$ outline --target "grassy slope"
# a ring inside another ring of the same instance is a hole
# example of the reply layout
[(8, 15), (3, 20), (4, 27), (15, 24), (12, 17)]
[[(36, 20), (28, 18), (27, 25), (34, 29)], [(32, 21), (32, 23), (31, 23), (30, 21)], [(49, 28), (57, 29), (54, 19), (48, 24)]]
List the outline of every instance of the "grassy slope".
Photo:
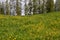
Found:
[(20, 17), (22, 16), (8, 16), (0, 15), (0, 40), (60, 40), (60, 12), (55, 12), (57, 13), (54, 12), (52, 13), (42, 14), (30, 16)]

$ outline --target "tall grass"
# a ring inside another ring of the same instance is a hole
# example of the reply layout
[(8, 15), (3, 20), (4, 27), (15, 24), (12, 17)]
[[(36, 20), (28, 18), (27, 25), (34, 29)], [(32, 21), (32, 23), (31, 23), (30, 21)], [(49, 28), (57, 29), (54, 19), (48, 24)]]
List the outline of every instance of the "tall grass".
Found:
[(53, 13), (39, 14), (40, 15), (27, 16), (21, 17), (23, 16), (10, 16), (6, 15), (8, 16), (0, 15), (0, 40), (60, 40), (60, 12), (51, 12)]

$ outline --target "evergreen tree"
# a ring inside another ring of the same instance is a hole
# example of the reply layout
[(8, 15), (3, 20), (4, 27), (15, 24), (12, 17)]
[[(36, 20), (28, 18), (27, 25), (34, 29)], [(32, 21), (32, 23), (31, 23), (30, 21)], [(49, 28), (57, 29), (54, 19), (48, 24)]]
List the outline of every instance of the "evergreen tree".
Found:
[(38, 0), (33, 0), (33, 13), (36, 14), (36, 5), (37, 7), (36, 1)]
[(6, 13), (7, 15), (10, 14), (9, 7), (8, 0), (6, 0)]
[(29, 0), (29, 5), (28, 3), (29, 9), (29, 15), (33, 14), (33, 5), (32, 0)]
[(2, 2), (1, 7), (1, 8), (0, 11), (1, 9), (1, 14), (4, 14), (4, 2)]
[(41, 2), (42, 1), (38, 0), (38, 6), (37, 10), (38, 8), (38, 13), (41, 13), (41, 4), (40, 6)]
[(54, 0), (47, 0), (47, 1), (46, 5), (47, 3), (46, 8), (47, 6), (46, 10), (47, 8), (47, 12), (52, 12), (54, 9)]
[(46, 13), (47, 9), (46, 11), (46, 4), (47, 0), (41, 0), (43, 1), (42, 6), (42, 13)]
[(21, 15), (21, 2), (20, 4), (21, 0), (18, 0), (18, 14)]
[(16, 0), (16, 11), (17, 15), (20, 15), (19, 6), (19, 0)]

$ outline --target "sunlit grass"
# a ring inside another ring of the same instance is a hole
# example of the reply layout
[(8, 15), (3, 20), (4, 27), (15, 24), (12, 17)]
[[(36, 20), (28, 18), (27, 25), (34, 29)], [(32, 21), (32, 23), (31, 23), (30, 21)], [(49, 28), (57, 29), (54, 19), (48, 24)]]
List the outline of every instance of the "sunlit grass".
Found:
[(54, 12), (50, 13), (40, 14), (28, 16), (12, 16), (6, 15), (8, 16), (2, 15), (0, 13), (0, 40), (60, 40), (60, 12)]

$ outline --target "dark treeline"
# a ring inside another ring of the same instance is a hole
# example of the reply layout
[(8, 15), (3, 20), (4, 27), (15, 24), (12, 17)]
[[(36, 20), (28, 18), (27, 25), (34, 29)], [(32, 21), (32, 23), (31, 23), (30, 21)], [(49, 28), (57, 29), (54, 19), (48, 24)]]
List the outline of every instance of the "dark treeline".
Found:
[(3, 2), (1, 3), (0, 1), (0, 14), (9, 15), (27, 15), (38, 14), (51, 12), (56, 11), (60, 11), (60, 0), (56, 0), (55, 4), (54, 5), (54, 0), (10, 0), (8, 3), (8, 0), (5, 1), (7, 2)]

